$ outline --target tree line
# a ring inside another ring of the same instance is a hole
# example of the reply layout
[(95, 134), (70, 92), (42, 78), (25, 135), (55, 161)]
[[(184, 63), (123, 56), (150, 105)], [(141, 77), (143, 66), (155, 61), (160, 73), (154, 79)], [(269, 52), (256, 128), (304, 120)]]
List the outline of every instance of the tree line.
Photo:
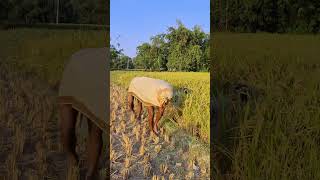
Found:
[(253, 32), (258, 32), (260, 31), (276, 33), (286, 33), (290, 32), (305, 33), (320, 33), (320, 0), (211, 0), (211, 13), (212, 11), (211, 21), (213, 21), (213, 27), (215, 31)]
[(135, 68), (133, 63), (132, 58), (131, 58), (123, 53), (123, 49), (120, 49), (120, 44), (117, 44), (117, 48), (115, 45), (110, 45), (110, 49), (111, 59), (110, 65), (111, 69), (133, 69)]
[(92, 0), (88, 1), (78, 0), (0, 0), (0, 23), (32, 24), (37, 23), (56, 23), (57, 7), (59, 3), (59, 23), (99, 24), (104, 25), (107, 23), (107, 4), (106, 0)]
[(209, 34), (207, 34), (202, 30), (200, 26), (195, 26), (191, 29), (188, 29), (179, 19), (177, 22), (177, 27), (172, 26), (168, 28), (166, 33), (162, 33), (151, 37), (149, 42), (141, 44), (137, 48), (137, 56), (131, 59), (131, 58), (123, 54), (123, 51), (118, 44), (118, 48), (111, 44), (111, 68), (116, 69), (121, 69), (132, 68), (149, 70), (168, 71), (209, 71), (210, 64), (209, 59)]

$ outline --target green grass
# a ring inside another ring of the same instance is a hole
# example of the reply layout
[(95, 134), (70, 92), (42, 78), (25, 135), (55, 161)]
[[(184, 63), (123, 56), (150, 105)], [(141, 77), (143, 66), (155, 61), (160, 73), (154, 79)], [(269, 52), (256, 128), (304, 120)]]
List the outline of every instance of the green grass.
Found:
[(176, 96), (174, 100), (175, 108), (181, 110), (182, 115), (178, 118), (181, 120), (179, 124), (190, 132), (196, 133), (194, 132), (198, 129), (200, 137), (205, 141), (209, 143), (210, 129), (210, 84), (209, 73), (195, 72), (152, 72), (130, 71), (111, 71), (111, 82), (115, 83), (124, 87), (127, 88), (132, 78), (138, 76), (146, 76), (165, 80), (172, 84), (177, 92), (181, 92), (181, 88), (187, 88), (191, 92), (187, 94), (180, 93)]
[[(216, 33), (213, 37), (214, 73), (214, 84), (213, 89), (216, 99), (216, 103), (221, 107), (227, 107), (219, 110), (220, 116), (216, 119), (218, 123), (219, 137), (216, 137), (216, 149), (223, 157), (222, 163), (229, 162), (225, 168), (216, 167), (216, 175), (221, 176), (228, 173), (230, 178), (248, 180), (253, 179), (320, 179), (320, 124), (320, 61), (319, 56), (320, 36), (310, 35), (249, 34)], [(224, 90), (227, 83), (231, 84), (242, 83), (260, 91), (262, 95), (250, 99), (248, 104), (244, 106), (237, 106), (232, 110), (228, 109), (228, 99), (231, 95)]]
[(105, 31), (85, 30), (56, 30), (34, 29), (18, 29), (14, 30), (0, 30), (0, 42), (4, 42), (0, 44), (0, 60), (7, 60), (20, 70), (36, 73), (40, 77), (48, 82), (52, 85), (56, 85), (60, 80), (65, 62), (68, 61), (72, 54), (83, 48), (88, 48), (105, 47), (107, 40)]

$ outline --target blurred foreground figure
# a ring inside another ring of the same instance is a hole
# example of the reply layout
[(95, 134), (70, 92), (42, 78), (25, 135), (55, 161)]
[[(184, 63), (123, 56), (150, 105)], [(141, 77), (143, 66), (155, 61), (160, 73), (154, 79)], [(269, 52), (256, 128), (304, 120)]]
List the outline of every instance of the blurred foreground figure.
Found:
[[(148, 117), (149, 125), (152, 131), (158, 136), (158, 123), (161, 118), (162, 117), (167, 104), (170, 102), (173, 96), (173, 89), (171, 85), (167, 82), (162, 80), (145, 77), (136, 77), (132, 79), (132, 80), (129, 86), (128, 93), (128, 105), (130, 110), (134, 113), (134, 98), (136, 98), (138, 102), (137, 112), (136, 112), (135, 116), (140, 119), (141, 115), (142, 107), (142, 103), (148, 110)], [(154, 109), (157, 109), (157, 114), (154, 122)]]
[(68, 155), (68, 162), (73, 166), (77, 165), (79, 161), (78, 155), (76, 153), (76, 144), (75, 127), (78, 114), (82, 114), (87, 118), (88, 126), (88, 144), (87, 148), (88, 154), (87, 169), (86, 179), (93, 179), (97, 174), (97, 167), (102, 148), (102, 130), (107, 128), (107, 87), (107, 62), (108, 52), (107, 48), (98, 48), (96, 49), (84, 49), (77, 52), (71, 57), (71, 59), (65, 67), (63, 76), (61, 81), (58, 100), (59, 108), (60, 121), (61, 139), (64, 149)]

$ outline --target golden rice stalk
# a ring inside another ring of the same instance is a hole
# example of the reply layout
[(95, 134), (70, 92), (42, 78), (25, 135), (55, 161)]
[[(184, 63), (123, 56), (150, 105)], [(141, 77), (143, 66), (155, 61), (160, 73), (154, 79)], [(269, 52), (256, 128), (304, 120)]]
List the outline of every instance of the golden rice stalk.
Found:
[(152, 180), (160, 180), (160, 176), (156, 175), (153, 175)]
[(145, 144), (141, 144), (140, 148), (139, 149), (139, 155), (142, 156), (145, 154)]
[(121, 114), (125, 114), (126, 110), (126, 108), (121, 108)]
[(143, 162), (145, 165), (149, 163), (150, 159), (150, 154), (149, 153), (145, 155), (143, 161)]
[(136, 121), (136, 119), (134, 113), (130, 113), (130, 121), (131, 123), (135, 123)]
[(153, 136), (153, 140), (154, 144), (158, 144), (160, 140), (161, 139), (157, 136)]
[(121, 129), (122, 129), (124, 132), (126, 128), (126, 124), (125, 121), (121, 121), (120, 124)]
[(160, 171), (162, 174), (166, 174), (168, 171), (168, 167), (166, 163), (162, 163), (160, 166)]
[(194, 175), (193, 171), (189, 171), (187, 175), (185, 177), (186, 180), (190, 180), (194, 178)]
[(155, 148), (155, 152), (158, 153), (161, 151), (161, 147), (163, 146), (159, 145), (156, 145)]
[(165, 142), (170, 143), (170, 137), (166, 134), (165, 133), (164, 138)]
[(129, 137), (125, 134), (123, 132), (122, 137), (122, 145), (125, 150), (126, 154), (129, 156), (130, 156), (132, 152), (132, 148), (133, 146), (131, 142)]
[(114, 103), (114, 109), (117, 110), (119, 106), (119, 105), (118, 101), (113, 101)]
[(145, 136), (147, 131), (147, 129), (146, 125), (144, 126), (143, 127), (141, 136)]
[(169, 176), (169, 180), (174, 180), (174, 174), (172, 172)]
[(141, 136), (141, 144), (145, 144), (146, 142), (145, 136)]
[(149, 141), (153, 141), (153, 140), (156, 135), (151, 131), (149, 138)]
[(130, 142), (131, 144), (130, 139), (126, 134), (122, 133), (122, 146), (126, 147)]
[(205, 164), (202, 160), (200, 163), (199, 161), (200, 171), (201, 175), (206, 175), (207, 171), (206, 166), (205, 168)]
[(119, 127), (115, 127), (115, 131), (117, 135), (118, 134), (121, 132), (121, 126), (117, 126)]
[(116, 113), (114, 109), (111, 114), (111, 121), (115, 121), (116, 117)]
[(130, 172), (128, 168), (123, 168), (121, 172), (121, 174), (123, 178), (124, 179), (128, 179), (130, 174)]
[(192, 170), (194, 166), (194, 159), (193, 161), (192, 159), (188, 161), (187, 169)]
[(126, 115), (126, 113), (121, 114), (123, 113), (119, 114), (118, 116), (120, 116), (118, 121), (120, 121), (120, 124), (123, 120), (124, 124), (128, 123), (128, 119)]
[(126, 119), (127, 121), (126, 113), (122, 113), (121, 116), (121, 120), (125, 122)]
[(125, 153), (126, 151), (126, 155), (130, 156), (132, 153), (132, 148), (133, 150), (132, 144), (129, 144), (127, 147)]
[(206, 176), (207, 172), (206, 168), (204, 167), (205, 168), (200, 168), (201, 177), (202, 176)]
[(149, 162), (148, 165), (147, 163), (144, 167), (144, 169), (143, 173), (145, 177), (147, 177), (151, 175), (151, 168), (152, 170), (151, 165)]
[(162, 137), (165, 131), (163, 127), (161, 127), (160, 130), (160, 134)]
[(110, 155), (110, 159), (112, 162), (116, 160), (117, 155), (116, 151), (112, 150), (111, 149)]
[(139, 131), (136, 131), (135, 134), (136, 141), (139, 141), (139, 137), (140, 135)]
[(138, 125), (134, 127), (133, 130), (133, 134), (135, 134), (136, 141), (139, 141), (140, 133), (140, 125)]
[(140, 125), (137, 125), (136, 127), (135, 136), (137, 141), (139, 141), (140, 133), (141, 133), (140, 130)]
[(133, 134), (135, 134), (137, 130), (137, 129), (136, 125), (134, 128), (133, 126), (132, 133)]
[(133, 153), (132, 152), (133, 147), (131, 143), (129, 144), (125, 147), (125, 152), (127, 156), (129, 156)]
[(163, 176), (161, 176), (161, 180), (165, 180), (165, 177)]
[(129, 168), (131, 164), (130, 158), (128, 157), (126, 157), (124, 163), (125, 168)]

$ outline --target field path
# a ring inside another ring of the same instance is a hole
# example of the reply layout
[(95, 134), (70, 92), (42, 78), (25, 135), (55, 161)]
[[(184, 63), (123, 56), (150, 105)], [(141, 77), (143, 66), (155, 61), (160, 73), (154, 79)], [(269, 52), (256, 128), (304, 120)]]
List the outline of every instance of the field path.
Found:
[(158, 176), (159, 180), (163, 178), (168, 179), (209, 179), (208, 174), (209, 164), (208, 157), (192, 155), (191, 154), (190, 142), (192, 138), (183, 131), (181, 130), (175, 132), (174, 135), (167, 133), (165, 129), (161, 125), (161, 119), (160, 121), (161, 135), (157, 137), (150, 133), (149, 126), (147, 120), (147, 116), (145, 108), (143, 108), (142, 121), (136, 120), (131, 112), (127, 109), (126, 102), (127, 102), (125, 89), (112, 83), (110, 92), (111, 108), (111, 150), (111, 156), (111, 171), (112, 179), (122, 179), (128, 177), (128, 179), (150, 179), (154, 176)]

